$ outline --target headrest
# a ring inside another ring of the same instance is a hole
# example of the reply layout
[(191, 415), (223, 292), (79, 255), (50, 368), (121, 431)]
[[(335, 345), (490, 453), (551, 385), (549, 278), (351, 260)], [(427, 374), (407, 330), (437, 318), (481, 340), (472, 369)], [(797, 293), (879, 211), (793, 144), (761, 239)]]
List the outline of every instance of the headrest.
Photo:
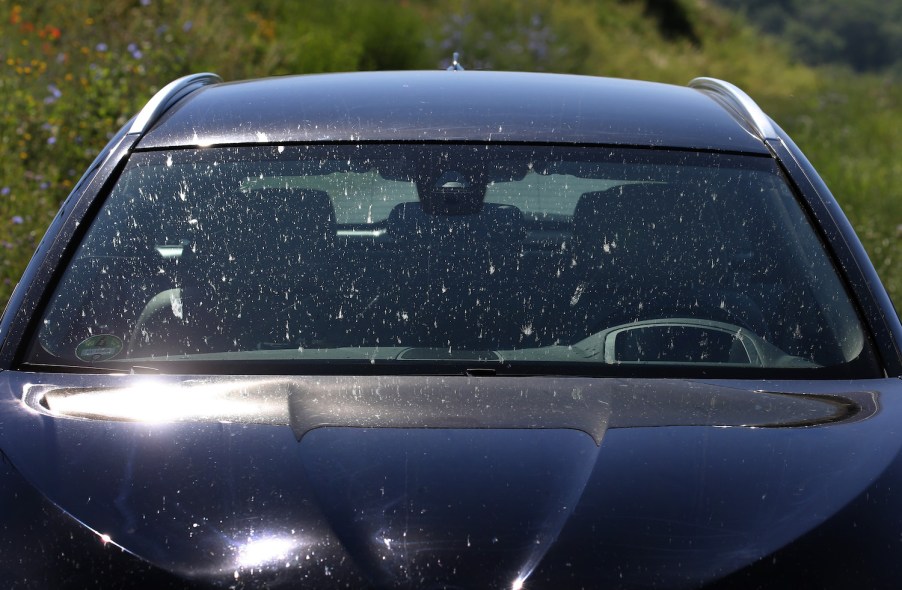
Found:
[(334, 246), (336, 235), (336, 221), (334, 207), (329, 196), (325, 191), (310, 189), (280, 188), (264, 188), (251, 191), (247, 194), (245, 204), (248, 210), (256, 213), (250, 218), (261, 225), (252, 229), (258, 234), (261, 245), (274, 245), (282, 242), (293, 248), (321, 248)]
[(203, 265), (205, 260), (217, 262), (232, 261), (236, 264), (268, 263), (280, 264), (285, 260), (314, 260), (334, 248), (337, 233), (334, 209), (328, 194), (321, 190), (281, 188), (265, 188), (221, 196), (200, 215), (195, 235), (200, 257), (196, 264)]

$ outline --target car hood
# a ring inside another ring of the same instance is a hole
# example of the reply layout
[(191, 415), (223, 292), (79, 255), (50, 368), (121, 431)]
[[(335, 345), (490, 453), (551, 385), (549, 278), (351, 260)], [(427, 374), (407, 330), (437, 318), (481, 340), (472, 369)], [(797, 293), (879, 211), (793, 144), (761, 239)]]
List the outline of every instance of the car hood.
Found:
[(902, 444), (895, 427), (902, 415), (900, 380), (779, 382), (559, 378), (431, 377), (180, 378), (172, 377), (51, 375), (4, 372), (0, 410), (0, 447), (25, 478), (61, 509), (98, 534), (100, 542), (113, 543), (163, 569), (191, 579), (227, 583), (242, 579), (276, 585), (407, 587), (502, 587), (617, 584), (690, 588), (721, 578), (791, 543), (830, 518), (880, 478)]

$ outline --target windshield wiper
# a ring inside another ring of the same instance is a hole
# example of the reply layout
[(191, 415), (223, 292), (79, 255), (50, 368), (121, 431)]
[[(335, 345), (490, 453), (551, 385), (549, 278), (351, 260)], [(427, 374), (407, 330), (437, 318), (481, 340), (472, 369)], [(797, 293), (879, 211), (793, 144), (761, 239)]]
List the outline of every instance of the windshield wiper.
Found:
[(472, 377), (491, 377), (497, 375), (497, 370), (494, 368), (469, 368), (465, 370), (465, 375)]
[(130, 366), (121, 368), (117, 368), (98, 366), (90, 366), (59, 364), (24, 362), (19, 364), (19, 368), (28, 371), (42, 371), (60, 373), (85, 374), (99, 373), (112, 374), (158, 373), (159, 370), (151, 367), (141, 366)]

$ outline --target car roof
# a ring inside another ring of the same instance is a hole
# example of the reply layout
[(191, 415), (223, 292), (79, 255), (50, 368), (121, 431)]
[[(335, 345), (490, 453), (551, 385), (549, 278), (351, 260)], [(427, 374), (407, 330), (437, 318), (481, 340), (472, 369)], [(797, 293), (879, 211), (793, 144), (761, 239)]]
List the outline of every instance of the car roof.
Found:
[(221, 145), (326, 142), (404, 141), (436, 141), (595, 144), (768, 153), (765, 144), (738, 118), (707, 93), (692, 88), (657, 83), (575, 75), (472, 71), (408, 71), (287, 76), (203, 86), (177, 102), (149, 127), (137, 147), (143, 149)]

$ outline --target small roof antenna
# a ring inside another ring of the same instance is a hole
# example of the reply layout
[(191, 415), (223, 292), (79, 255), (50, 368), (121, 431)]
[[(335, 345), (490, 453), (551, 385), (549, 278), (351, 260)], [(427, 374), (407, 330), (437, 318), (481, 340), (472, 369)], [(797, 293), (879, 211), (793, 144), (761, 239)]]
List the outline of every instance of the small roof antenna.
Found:
[(452, 58), (452, 63), (447, 69), (447, 71), (464, 71), (465, 68), (460, 64), (459, 57), (459, 53), (454, 51)]

